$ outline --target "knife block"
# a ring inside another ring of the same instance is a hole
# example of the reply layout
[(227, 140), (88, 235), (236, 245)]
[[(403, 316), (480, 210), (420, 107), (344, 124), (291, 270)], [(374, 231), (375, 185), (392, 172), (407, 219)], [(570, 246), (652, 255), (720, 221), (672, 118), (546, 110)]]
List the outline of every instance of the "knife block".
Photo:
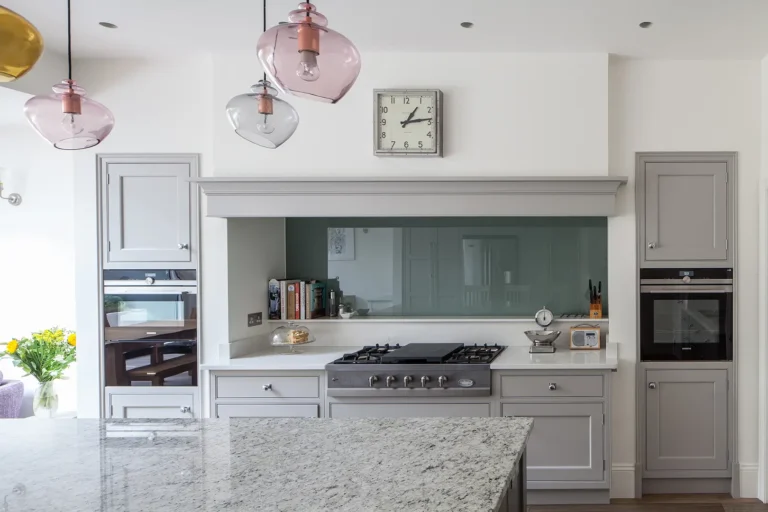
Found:
[(602, 317), (602, 305), (601, 303), (598, 303), (594, 304), (590, 304), (589, 317), (592, 319), (601, 319)]

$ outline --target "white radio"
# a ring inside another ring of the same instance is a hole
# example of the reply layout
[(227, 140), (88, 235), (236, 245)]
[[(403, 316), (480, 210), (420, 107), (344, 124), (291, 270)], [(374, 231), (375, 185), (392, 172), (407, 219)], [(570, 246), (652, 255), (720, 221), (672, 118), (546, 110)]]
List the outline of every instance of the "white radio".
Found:
[(570, 328), (570, 349), (575, 350), (599, 350), (601, 346), (600, 328), (593, 325), (578, 325)]

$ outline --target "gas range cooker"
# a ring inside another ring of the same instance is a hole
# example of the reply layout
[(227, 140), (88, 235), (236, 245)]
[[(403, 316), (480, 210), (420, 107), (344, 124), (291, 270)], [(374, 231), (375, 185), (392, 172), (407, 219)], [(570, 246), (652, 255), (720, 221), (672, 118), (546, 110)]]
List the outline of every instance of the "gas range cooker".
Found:
[(422, 397), (489, 396), (491, 392), (491, 378), (490, 363), (507, 347), (496, 345), (466, 345), (459, 343), (413, 343), (404, 345), (367, 346), (356, 352), (347, 354), (325, 366), (328, 377), (327, 390), (329, 397), (404, 397), (413, 396)]

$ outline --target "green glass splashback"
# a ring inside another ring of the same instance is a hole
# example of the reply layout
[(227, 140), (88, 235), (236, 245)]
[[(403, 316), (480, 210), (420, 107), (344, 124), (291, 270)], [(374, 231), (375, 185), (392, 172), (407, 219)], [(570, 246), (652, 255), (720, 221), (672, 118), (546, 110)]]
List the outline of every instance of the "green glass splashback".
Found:
[(408, 218), (286, 218), (286, 277), (327, 281), (330, 287), (341, 291), (345, 302), (351, 303), (355, 309), (369, 309), (370, 316), (472, 316), (531, 317), (544, 305), (557, 316), (564, 314), (586, 314), (589, 310), (588, 282), (602, 283), (603, 317), (608, 313), (607, 280), (607, 219), (592, 217), (536, 217)]

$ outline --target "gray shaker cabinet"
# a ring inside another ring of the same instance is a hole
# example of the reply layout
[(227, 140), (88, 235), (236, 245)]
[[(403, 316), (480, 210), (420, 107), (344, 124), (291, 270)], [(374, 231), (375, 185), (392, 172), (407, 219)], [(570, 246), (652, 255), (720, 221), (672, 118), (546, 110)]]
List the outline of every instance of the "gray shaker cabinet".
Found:
[(646, 473), (657, 471), (674, 471), (725, 470), (729, 469), (728, 396), (728, 369), (654, 370), (648, 369), (646, 373), (646, 456), (645, 467)]
[(104, 268), (195, 268), (197, 259), (197, 191), (189, 179), (198, 175), (198, 157), (194, 155), (103, 155), (99, 157), (102, 188)]
[(641, 267), (710, 266), (732, 266), (733, 258), (732, 242), (734, 201), (733, 197), (736, 161), (736, 153), (642, 153), (637, 155), (636, 185), (639, 228)]
[(604, 426), (603, 403), (503, 403), (501, 412), (503, 416), (534, 417), (534, 425), (527, 450), (527, 481), (600, 481), (604, 479)]

